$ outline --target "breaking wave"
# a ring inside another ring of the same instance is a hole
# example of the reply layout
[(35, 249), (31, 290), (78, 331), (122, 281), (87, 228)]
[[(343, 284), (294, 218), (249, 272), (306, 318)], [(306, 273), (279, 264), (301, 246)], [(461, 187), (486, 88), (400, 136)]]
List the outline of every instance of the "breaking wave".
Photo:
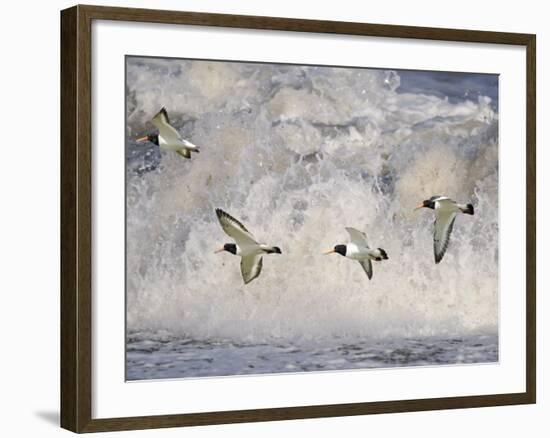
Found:
[[(492, 99), (483, 95), (455, 101), (423, 91), (402, 92), (399, 71), (221, 62), (127, 58), (127, 330), (163, 331), (196, 339), (226, 339), (257, 342), (279, 338), (294, 341), (342, 337), (403, 337), (495, 333), (498, 327), (498, 115)], [(232, 241), (222, 232), (213, 210), (219, 206), (242, 221), (259, 240), (281, 247), (283, 254), (266, 256), (261, 276), (245, 287), (240, 276), (239, 259), (227, 253), (212, 253), (221, 244)], [(436, 193), (475, 204), (475, 216), (458, 216), (446, 256), (438, 266), (434, 264), (432, 245), (432, 211), (412, 212), (416, 204)], [(155, 128), (147, 121), (164, 105), (183, 136), (202, 148), (191, 160), (134, 143), (135, 137)], [(347, 240), (346, 226), (365, 230), (372, 246), (385, 248), (390, 260), (374, 264), (374, 278), (369, 282), (359, 264), (338, 256), (323, 256), (321, 252)]]

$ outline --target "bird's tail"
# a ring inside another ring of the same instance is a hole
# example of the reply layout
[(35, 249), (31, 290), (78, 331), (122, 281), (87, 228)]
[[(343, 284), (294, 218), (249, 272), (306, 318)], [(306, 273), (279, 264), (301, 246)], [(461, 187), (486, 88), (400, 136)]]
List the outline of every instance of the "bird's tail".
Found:
[(271, 247), (268, 247), (264, 248), (264, 252), (265, 252), (268, 254), (282, 254), (281, 250), (279, 247), (275, 246)]
[(460, 208), (463, 213), (467, 214), (474, 215), (474, 208), (472, 204), (466, 204), (465, 206), (461, 206)]
[(182, 142), (186, 149), (190, 151), (190, 152), (194, 152), (199, 153), (200, 151), (199, 147), (187, 140), (183, 139), (182, 138)]

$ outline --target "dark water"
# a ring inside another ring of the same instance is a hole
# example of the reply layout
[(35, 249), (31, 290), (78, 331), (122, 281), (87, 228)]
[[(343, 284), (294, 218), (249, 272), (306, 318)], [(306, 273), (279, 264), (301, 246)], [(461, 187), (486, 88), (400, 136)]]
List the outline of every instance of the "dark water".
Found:
[(378, 341), (348, 342), (335, 340), (327, 343), (296, 344), (288, 343), (269, 343), (250, 344), (225, 341), (199, 341), (188, 338), (175, 338), (166, 334), (136, 333), (129, 336), (127, 344), (127, 380), (197, 377), (312, 371), (320, 371), (435, 365), (485, 363), (498, 361), (498, 337), (494, 335), (483, 335), (455, 338), (440, 338), (436, 337)]
[(490, 74), (467, 74), (456, 72), (419, 71), (409, 70), (397, 70), (400, 78), (400, 84), (396, 91), (398, 93), (409, 93), (433, 95), (443, 99), (447, 98), (452, 103), (462, 102), (468, 100), (476, 102), (479, 96), (486, 96), (491, 98), (491, 106), (496, 110), (498, 107), (498, 75)]

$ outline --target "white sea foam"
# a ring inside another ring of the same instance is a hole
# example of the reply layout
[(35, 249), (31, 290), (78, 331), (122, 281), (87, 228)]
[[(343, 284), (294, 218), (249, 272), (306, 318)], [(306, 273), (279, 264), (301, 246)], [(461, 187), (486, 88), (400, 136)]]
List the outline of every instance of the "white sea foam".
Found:
[[(161, 107), (165, 105), (175, 126), (202, 151), (187, 162), (174, 153), (163, 153), (160, 166), (148, 173), (134, 172), (136, 163), (129, 160), (127, 182), (127, 320), (129, 330), (163, 330), (197, 339), (223, 338), (249, 342), (280, 338), (296, 341), (329, 337), (407, 337), (496, 332), (498, 322), (498, 118), (488, 97), (480, 96), (477, 101), (453, 102), (426, 94), (399, 93), (399, 73), (377, 70), (347, 69), (129, 58), (128, 63), (128, 149), (138, 150), (131, 138), (154, 128), (147, 121)], [(240, 274), (239, 259), (227, 253), (213, 254), (214, 249), (231, 240), (223, 233), (213, 212), (218, 206), (243, 221), (258, 239), (281, 247), (283, 254), (265, 256), (262, 276), (244, 287)], [(434, 194), (444, 194), (475, 206), (475, 216), (458, 216), (447, 254), (439, 265), (434, 264), (432, 244), (433, 211), (412, 212), (415, 205)], [(358, 264), (338, 256), (322, 256), (321, 252), (347, 240), (346, 225), (367, 231), (371, 245), (386, 249), (390, 260), (374, 264), (374, 277), (370, 282)]]

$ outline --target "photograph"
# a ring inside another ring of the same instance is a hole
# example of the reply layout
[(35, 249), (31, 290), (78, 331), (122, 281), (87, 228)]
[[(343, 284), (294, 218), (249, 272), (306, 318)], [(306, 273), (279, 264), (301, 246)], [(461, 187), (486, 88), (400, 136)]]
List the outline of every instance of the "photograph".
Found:
[(420, 367), (462, 366), (499, 362), (499, 75), (480, 72), (408, 70), (355, 66), (266, 63), (244, 60), (188, 59), (126, 55), (125, 61), (125, 289), (126, 317), (125, 376), (128, 381)]

